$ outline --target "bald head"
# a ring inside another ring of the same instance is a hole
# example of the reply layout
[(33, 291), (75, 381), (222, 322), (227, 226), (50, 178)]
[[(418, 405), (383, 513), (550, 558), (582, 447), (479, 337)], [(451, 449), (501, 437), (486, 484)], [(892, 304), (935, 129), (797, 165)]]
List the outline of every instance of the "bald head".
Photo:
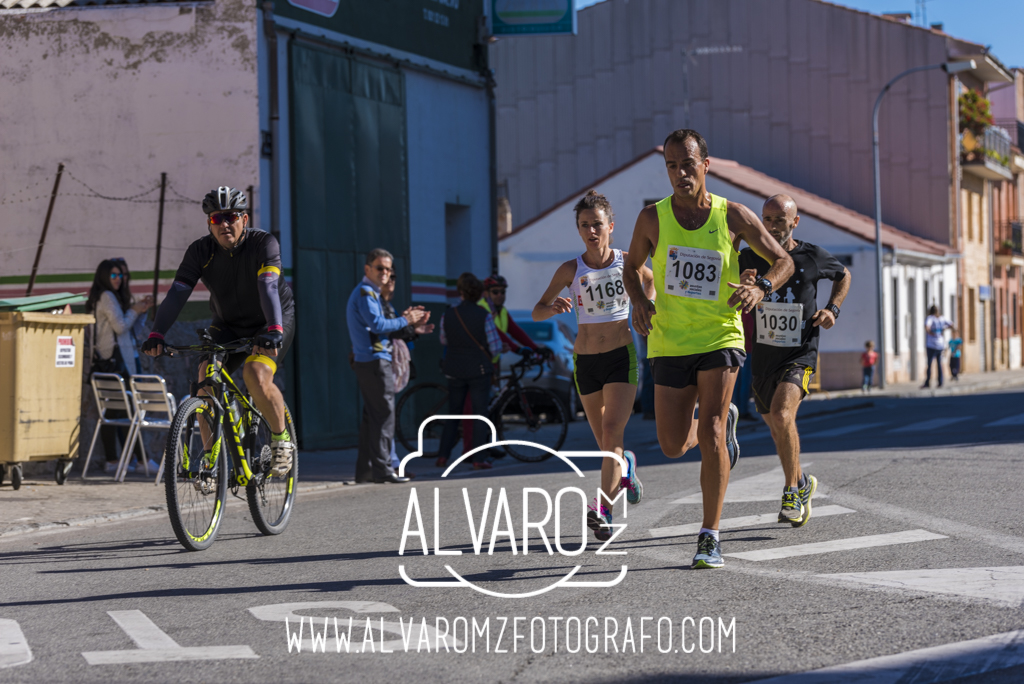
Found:
[(791, 250), (795, 245), (792, 241), (792, 234), (799, 222), (800, 218), (797, 212), (796, 202), (790, 196), (783, 194), (777, 194), (767, 199), (763, 206), (762, 213), (762, 220), (766, 228), (785, 250)]

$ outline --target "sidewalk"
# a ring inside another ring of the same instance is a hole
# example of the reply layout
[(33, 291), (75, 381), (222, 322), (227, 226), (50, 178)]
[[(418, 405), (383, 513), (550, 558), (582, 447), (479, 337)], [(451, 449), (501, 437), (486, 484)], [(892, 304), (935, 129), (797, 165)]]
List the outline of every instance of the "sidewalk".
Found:
[(940, 389), (935, 387), (935, 378), (932, 379), (932, 389), (920, 389), (921, 382), (899, 383), (890, 385), (884, 390), (873, 388), (867, 395), (859, 389), (816, 392), (807, 397), (806, 401), (823, 401), (855, 397), (879, 397), (916, 398), (932, 396), (938, 397), (1024, 387), (1024, 370), (1006, 370), (962, 375), (959, 380), (953, 381), (946, 372), (944, 379), (944, 386)]

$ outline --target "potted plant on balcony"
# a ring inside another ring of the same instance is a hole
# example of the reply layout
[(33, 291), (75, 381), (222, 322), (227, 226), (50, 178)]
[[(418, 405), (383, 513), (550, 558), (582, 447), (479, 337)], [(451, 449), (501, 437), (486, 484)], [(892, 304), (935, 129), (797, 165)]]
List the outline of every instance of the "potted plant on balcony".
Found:
[(962, 135), (961, 139), (965, 162), (973, 162), (982, 159), (988, 152), (982, 145), (981, 141), (986, 129), (994, 123), (989, 100), (984, 97), (976, 90), (969, 89), (958, 98), (959, 108), (959, 128)]
[(997, 254), (1002, 255), (1010, 255), (1013, 253), (1014, 243), (1010, 240), (1003, 240), (999, 245), (996, 251)]

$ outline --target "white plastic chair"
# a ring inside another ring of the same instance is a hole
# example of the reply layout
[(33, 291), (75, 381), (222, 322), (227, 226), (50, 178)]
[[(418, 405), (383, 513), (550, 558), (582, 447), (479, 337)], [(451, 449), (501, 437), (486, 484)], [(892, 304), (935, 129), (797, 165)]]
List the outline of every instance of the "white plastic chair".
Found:
[[(123, 481), (127, 471), (127, 458), (135, 442), (139, 442), (144, 453), (143, 464), (146, 476), (150, 476), (148, 462), (149, 458), (141, 434), (142, 430), (169, 430), (177, 407), (174, 395), (168, 392), (164, 378), (157, 375), (135, 375), (130, 378), (131, 396), (135, 411), (135, 419), (128, 438), (129, 450), (122, 455), (117, 476), (119, 481)], [(163, 472), (163, 456), (156, 477), (156, 483), (158, 485)], [(153, 414), (162, 414), (162, 417), (154, 417)]]
[[(132, 428), (134, 424), (134, 412), (132, 403), (129, 399), (130, 394), (126, 390), (124, 379), (119, 374), (111, 373), (93, 373), (91, 380), (91, 384), (97, 405), (99, 416), (90, 445), (84, 467), (81, 474), (82, 479), (86, 479), (91, 458), (101, 427), (106, 426), (112, 426)], [(107, 411), (125, 411), (127, 418), (107, 418)], [(123, 447), (119, 462), (119, 469), (121, 462), (125, 460), (125, 454), (131, 453), (126, 442)]]

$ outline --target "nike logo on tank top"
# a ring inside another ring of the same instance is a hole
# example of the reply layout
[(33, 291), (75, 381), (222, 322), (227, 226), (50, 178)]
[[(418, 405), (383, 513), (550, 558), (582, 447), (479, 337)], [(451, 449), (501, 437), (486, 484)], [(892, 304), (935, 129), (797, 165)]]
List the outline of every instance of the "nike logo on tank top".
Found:
[(573, 300), (578, 324), (593, 324), (624, 320), (629, 317), (629, 300), (624, 288), (623, 277), (623, 259), (621, 250), (613, 249), (613, 261), (607, 268), (594, 269), (586, 265), (581, 256), (577, 257), (576, 272), (572, 283), (569, 288)]
[(658, 244), (652, 259), (655, 286), (657, 294), (656, 313), (652, 320), (652, 330), (648, 338), (648, 357), (700, 354), (727, 348), (744, 349), (744, 337), (740, 314), (726, 304), (733, 291), (726, 283), (739, 283), (738, 254), (733, 248), (727, 224), (727, 199), (711, 194), (712, 207), (707, 222), (697, 230), (690, 231), (681, 227), (673, 213), (671, 196), (656, 203), (659, 225)]

